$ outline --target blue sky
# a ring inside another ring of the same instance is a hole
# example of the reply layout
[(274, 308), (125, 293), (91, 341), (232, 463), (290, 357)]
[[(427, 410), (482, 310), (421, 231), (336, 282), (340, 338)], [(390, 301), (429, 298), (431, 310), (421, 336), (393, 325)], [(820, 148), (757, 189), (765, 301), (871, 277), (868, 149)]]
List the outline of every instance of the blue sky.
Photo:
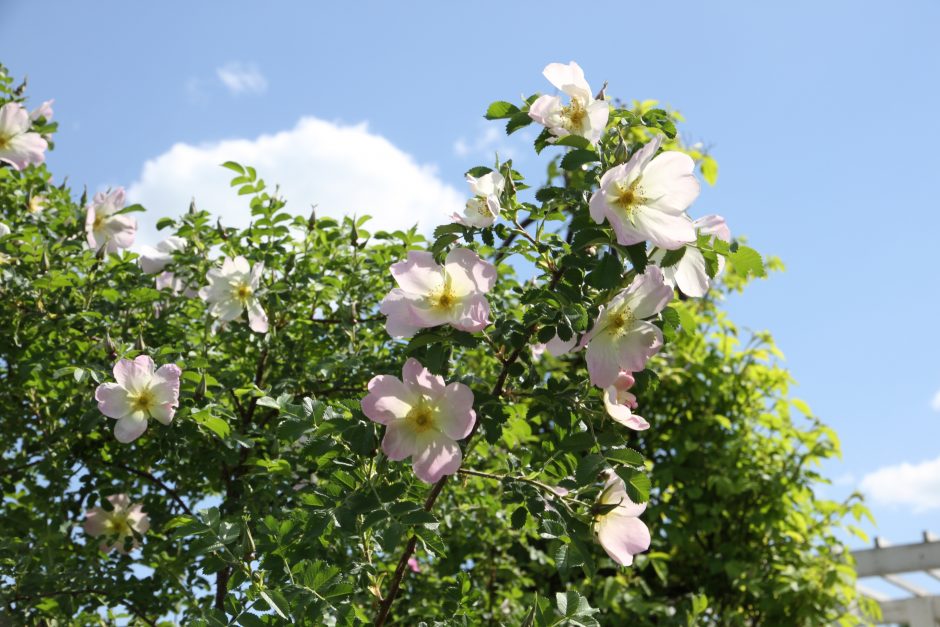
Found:
[[(0, 0), (0, 58), (16, 76), (29, 75), (33, 105), (53, 96), (61, 131), (49, 165), (76, 186), (129, 185), (158, 212), (170, 215), (184, 210), (182, 198), (200, 191), (218, 204), (211, 191), (172, 189), (167, 175), (194, 173), (226, 150), (279, 164), (282, 169), (262, 172), (271, 183), (282, 175), (299, 191), (362, 174), (330, 168), (400, 166), (402, 174), (377, 184), (390, 204), (383, 219), (402, 219), (402, 208), (429, 198), (435, 206), (458, 201), (465, 189), (461, 174), (472, 165), (490, 162), (493, 149), (517, 155), (520, 166), (538, 180), (542, 163), (522, 151), (525, 144), (494, 138), (480, 116), (489, 102), (552, 89), (539, 73), (547, 62), (577, 60), (595, 89), (608, 79), (609, 93), (628, 99), (655, 99), (683, 111), (685, 137), (710, 146), (722, 169), (717, 187), (706, 190), (691, 211), (695, 215), (718, 212), (757, 249), (783, 258), (788, 271), (756, 286), (729, 305), (735, 318), (747, 327), (772, 330), (799, 385), (795, 391), (842, 436), (845, 461), (827, 469), (838, 482), (828, 493), (845, 494), (867, 475), (885, 467), (940, 460), (940, 414), (930, 406), (940, 387), (936, 241), (940, 228), (935, 192), (940, 141), (939, 4), (932, 2), (738, 2), (602, 3), (279, 3), (266, 6), (245, 2), (77, 3)], [(881, 474), (870, 505), (879, 519), (878, 533), (896, 542), (916, 541), (925, 527), (940, 531), (940, 461), (935, 466)], [(364, 154), (332, 155), (328, 139), (348, 140)], [(316, 156), (299, 149), (305, 137), (321, 143)], [(305, 190), (299, 209), (324, 200)], [(349, 198), (355, 210), (369, 196)]]

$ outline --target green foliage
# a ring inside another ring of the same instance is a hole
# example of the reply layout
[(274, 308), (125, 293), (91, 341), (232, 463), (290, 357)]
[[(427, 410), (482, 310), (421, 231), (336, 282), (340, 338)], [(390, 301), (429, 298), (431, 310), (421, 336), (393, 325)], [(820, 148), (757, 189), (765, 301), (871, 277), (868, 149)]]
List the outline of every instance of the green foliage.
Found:
[[(655, 250), (616, 244), (608, 225), (593, 224), (586, 201), (603, 170), (624, 160), (655, 132), (676, 138), (676, 115), (643, 103), (612, 109), (611, 130), (596, 149), (575, 137), (539, 147), (563, 155), (542, 186), (527, 180), (509, 162), (495, 166), (507, 180), (501, 220), (492, 227), (441, 226), (429, 242), (414, 229), (370, 233), (368, 221), (297, 216), (252, 167), (227, 161), (234, 192), (244, 197), (254, 219), (248, 229), (225, 228), (196, 206), (157, 226), (188, 241), (169, 267), (188, 288), (199, 289), (220, 253), (264, 264), (262, 303), (271, 321), (268, 334), (251, 333), (243, 319), (219, 327), (199, 297), (154, 288), (153, 276), (141, 273), (133, 253), (101, 256), (85, 244), (83, 199), (54, 181), (45, 166), (19, 172), (0, 166), (0, 205), (11, 235), (0, 238), (0, 322), (0, 412), (5, 440), (0, 460), (0, 623), (96, 625), (125, 618), (136, 624), (235, 625), (322, 624), (355, 625), (373, 622), (407, 546), (416, 547), (417, 573), (403, 561), (401, 588), (390, 614), (394, 624), (651, 625), (851, 624), (855, 574), (835, 533), (845, 518), (868, 515), (855, 498), (841, 504), (816, 497), (817, 463), (838, 453), (838, 439), (799, 400), (788, 398), (790, 379), (768, 334), (746, 337), (720, 312), (721, 295), (766, 274), (761, 256), (748, 247), (703, 241), (699, 245), (715, 273), (719, 255), (733, 268), (705, 299), (675, 301), (657, 320), (669, 345), (635, 379), (640, 411), (653, 428), (632, 432), (608, 418), (598, 390), (589, 384), (582, 352), (534, 358), (533, 344), (588, 332), (601, 305), (643, 271)], [(398, 375), (408, 356), (473, 390), (480, 434), (465, 443), (463, 468), (432, 498), (407, 463), (391, 462), (379, 447), (384, 428), (366, 419), (358, 405), (373, 375)], [(387, 268), (415, 248), (442, 255), (459, 243), (498, 264), (499, 278), (489, 296), (492, 324), (481, 334), (432, 327), (405, 341), (390, 340), (377, 306), (394, 284)], [(183, 368), (180, 407), (169, 427), (153, 422), (133, 444), (118, 444), (94, 400), (96, 386), (110, 380), (114, 361), (142, 354)], [(631, 568), (618, 568), (594, 542), (592, 526), (605, 469), (618, 472), (635, 502), (645, 502), (654, 544)], [(123, 492), (147, 511), (152, 525), (136, 551), (103, 553), (81, 527), (85, 510)], [(528, 99), (522, 106), (493, 102), (485, 116), (508, 121), (508, 133), (528, 124)], [(6, 78), (0, 84), (2, 99), (20, 98)], [(28, 200), (41, 194), (47, 209), (31, 214)]]

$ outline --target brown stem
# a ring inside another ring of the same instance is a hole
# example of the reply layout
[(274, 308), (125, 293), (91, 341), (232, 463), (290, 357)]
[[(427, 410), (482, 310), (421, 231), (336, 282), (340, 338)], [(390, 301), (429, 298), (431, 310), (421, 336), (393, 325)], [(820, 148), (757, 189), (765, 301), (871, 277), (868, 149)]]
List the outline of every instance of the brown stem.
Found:
[[(405, 573), (408, 561), (414, 553), (418, 537), (413, 534), (400, 558), (385, 598), (381, 601), (378, 614), (374, 623), (375, 627), (381, 627), (385, 624)], [(525, 341), (510, 353), (503, 362), (502, 368), (493, 387), (491, 395), (498, 398), (502, 394), (507, 377), (508, 378), (510, 366), (517, 360), (527, 345), (528, 341), (537, 329), (537, 323), (529, 326)], [(424, 511), (430, 511), (442, 491), (450, 476), (446, 474), (432, 486), (424, 505)], [(548, 287), (549, 291), (554, 288), (561, 276), (560, 266), (553, 273)], [(477, 420), (467, 438), (467, 450), (471, 449), (469, 444), (479, 429), (481, 421)]]
[(191, 510), (176, 491), (161, 480), (149, 472), (121, 464), (106, 462), (102, 462), (106, 465), (126, 471), (144, 478), (158, 486), (174, 500), (187, 515), (194, 516)]

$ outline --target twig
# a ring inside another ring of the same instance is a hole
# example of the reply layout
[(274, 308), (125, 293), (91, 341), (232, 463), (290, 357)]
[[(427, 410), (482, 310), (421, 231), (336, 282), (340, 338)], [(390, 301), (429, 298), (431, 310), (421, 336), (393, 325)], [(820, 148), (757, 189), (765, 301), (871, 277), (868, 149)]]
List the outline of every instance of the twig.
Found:
[(106, 465), (124, 470), (137, 475), (146, 479), (158, 486), (168, 494), (183, 510), (187, 515), (194, 516), (191, 510), (176, 491), (154, 475), (149, 472), (120, 464), (108, 462), (101, 462)]

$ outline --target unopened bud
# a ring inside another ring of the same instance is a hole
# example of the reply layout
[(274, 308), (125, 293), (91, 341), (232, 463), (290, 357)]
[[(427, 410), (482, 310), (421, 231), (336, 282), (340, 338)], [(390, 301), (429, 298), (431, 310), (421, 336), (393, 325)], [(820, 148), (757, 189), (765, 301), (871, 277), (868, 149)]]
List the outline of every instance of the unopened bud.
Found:
[(197, 210), (196, 209), (195, 198), (193, 197), (189, 205), (188, 212), (191, 215), (195, 214)]
[(105, 343), (105, 347), (108, 353), (108, 358), (113, 361), (117, 357), (117, 353), (116, 346), (113, 341), (111, 337), (109, 332), (106, 332)]
[(606, 100), (606, 89), (608, 85), (608, 81), (605, 81), (602, 87), (595, 97), (596, 100)]
[(204, 372), (201, 377), (200, 381), (195, 392), (196, 401), (200, 401), (204, 399), (207, 389), (207, 381)]
[(316, 222), (316, 211), (317, 205), (311, 205), (311, 212), (307, 224), (308, 230), (311, 231), (314, 229)]
[(143, 333), (139, 331), (137, 339), (135, 343), (135, 347), (138, 351), (142, 351), (146, 350), (147, 346), (144, 341), (142, 334)]
[(83, 188), (83, 190), (82, 195), (79, 202), (80, 206), (83, 207), (87, 204), (87, 186)]
[(41, 260), (41, 266), (44, 272), (49, 272), (51, 265), (48, 254), (47, 250), (43, 249)]
[(228, 236), (224, 227), (222, 226), (220, 217), (218, 218), (216, 228), (218, 234), (223, 240), (227, 240)]
[(23, 96), (26, 90), (28, 83), (28, 77), (24, 77), (23, 81), (19, 86), (15, 88), (13, 94), (15, 97), (19, 97)]

